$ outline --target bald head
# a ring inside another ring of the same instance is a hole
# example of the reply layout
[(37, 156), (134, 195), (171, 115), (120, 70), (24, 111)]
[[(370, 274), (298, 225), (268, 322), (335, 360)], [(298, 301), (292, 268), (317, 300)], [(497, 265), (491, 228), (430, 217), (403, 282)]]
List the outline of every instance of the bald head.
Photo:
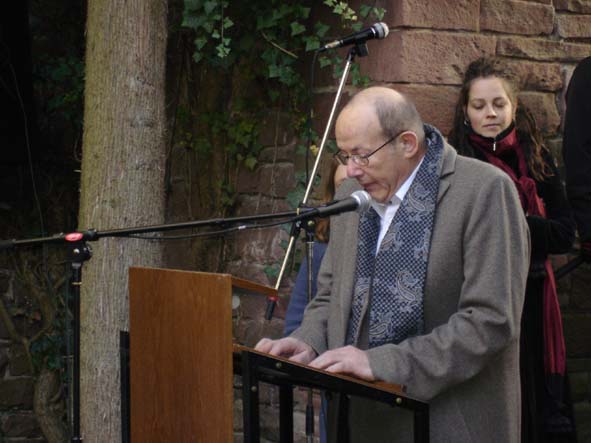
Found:
[(416, 168), (426, 152), (425, 137), (421, 119), (413, 104), (403, 95), (392, 89), (380, 87), (371, 87), (355, 95), (340, 113), (335, 126), (336, 141), (340, 151), (339, 158), (344, 159), (347, 166), (347, 175), (355, 179), (374, 200), (381, 203), (387, 203)]
[(373, 109), (377, 117), (383, 133), (389, 138), (404, 130), (412, 131), (416, 133), (421, 144), (424, 138), (423, 122), (412, 101), (398, 91), (384, 87), (371, 87), (357, 93), (348, 103), (341, 113), (351, 112), (355, 108)]

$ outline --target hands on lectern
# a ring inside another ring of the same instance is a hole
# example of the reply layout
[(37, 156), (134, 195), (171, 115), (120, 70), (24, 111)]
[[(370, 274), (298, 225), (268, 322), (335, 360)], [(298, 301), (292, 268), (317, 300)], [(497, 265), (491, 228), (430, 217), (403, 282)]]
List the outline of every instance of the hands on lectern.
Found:
[(376, 381), (371, 369), (367, 353), (353, 346), (347, 346), (330, 350), (318, 356), (312, 347), (305, 343), (297, 339), (291, 337), (287, 337), (277, 340), (273, 340), (266, 338), (259, 341), (255, 347), (256, 351), (267, 353), (276, 356), (287, 358), (297, 363), (306, 364), (311, 367), (333, 373), (338, 373), (352, 376), (370, 381)]
[(273, 340), (266, 338), (260, 340), (255, 347), (256, 351), (267, 353), (276, 356), (287, 358), (297, 363), (308, 364), (315, 359), (317, 355), (313, 348), (307, 344), (294, 338), (288, 337), (277, 340)]

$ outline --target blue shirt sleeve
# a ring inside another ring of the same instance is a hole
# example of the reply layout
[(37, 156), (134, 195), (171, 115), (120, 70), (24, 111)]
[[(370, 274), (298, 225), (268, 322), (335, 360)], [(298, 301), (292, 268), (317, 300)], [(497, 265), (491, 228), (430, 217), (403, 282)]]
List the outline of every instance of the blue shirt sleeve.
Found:
[[(291, 295), (285, 318), (284, 335), (287, 336), (300, 326), (303, 316), (303, 314), (308, 302), (307, 297), (307, 259), (305, 256), (299, 269)], [(321, 262), (327, 247), (327, 243), (315, 242), (313, 246), (312, 277), (312, 295), (316, 296), (316, 282)]]

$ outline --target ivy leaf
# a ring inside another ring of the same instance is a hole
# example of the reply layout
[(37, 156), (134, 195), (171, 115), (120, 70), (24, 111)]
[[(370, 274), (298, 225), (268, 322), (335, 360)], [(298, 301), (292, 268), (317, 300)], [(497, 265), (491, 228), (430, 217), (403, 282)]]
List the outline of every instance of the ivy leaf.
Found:
[(257, 30), (260, 30), (270, 28), (274, 26), (275, 25), (275, 21), (270, 17), (259, 16), (258, 18), (257, 16)]
[(196, 51), (193, 55), (193, 57), (192, 57), (195, 62), (195, 63), (199, 63), (202, 59), (203, 57), (202, 53)]
[(297, 208), (303, 199), (305, 192), (305, 191), (303, 186), (298, 186), (296, 189), (288, 193), (286, 197), (286, 200), (290, 207), (293, 209)]
[(301, 8), (300, 9), (300, 17), (304, 19), (306, 19), (308, 18), (311, 11), (311, 8), (307, 7), (303, 7)]
[(266, 275), (269, 279), (273, 279), (277, 277), (279, 273), (279, 268), (276, 266), (266, 266), (264, 269), (264, 271)]
[(211, 34), (213, 31), (214, 22), (208, 20), (204, 20), (202, 26), (206, 32)]
[(221, 37), (221, 36), (218, 30), (214, 30), (211, 34), (211, 37), (215, 39), (220, 39)]
[(253, 156), (249, 156), (245, 159), (244, 163), (245, 167), (250, 170), (254, 170), (254, 169), (257, 164), (257, 159)]
[(225, 17), (224, 20), (223, 25), (224, 29), (227, 29), (233, 26), (234, 24), (234, 23), (229, 17)]
[(376, 7), (374, 8), (373, 9), (373, 13), (378, 20), (382, 20), (386, 11), (385, 9)]
[(197, 11), (200, 7), (201, 1), (199, 0), (186, 0), (184, 1), (185, 9), (188, 10), (193, 11)]
[(332, 64), (332, 61), (327, 57), (323, 56), (319, 58), (319, 63), (321, 68), (323, 68)]
[(304, 40), (306, 43), (305, 51), (311, 51), (319, 48), (320, 46), (320, 42), (318, 38), (314, 36), (309, 36), (311, 37), (306, 37)]
[(315, 28), (316, 34), (319, 38), (323, 38), (326, 34), (330, 28), (329, 26), (323, 23), (322, 23), (319, 22), (315, 24)]
[(219, 58), (223, 58), (227, 56), (231, 50), (222, 43), (220, 43), (220, 44), (216, 46), (217, 55)]
[(306, 30), (305, 26), (297, 22), (292, 22), (290, 26), (291, 26), (291, 36), (295, 36), (302, 33)]
[(364, 4), (360, 6), (359, 11), (361, 17), (366, 18), (367, 18), (369, 14), (371, 11), (372, 7)]
[(363, 23), (361, 22), (357, 22), (351, 26), (352, 30), (356, 32), (360, 31), (363, 25)]
[(197, 37), (194, 42), (197, 49), (197, 50), (201, 50), (205, 45), (207, 42), (207, 38), (203, 37)]
[(192, 28), (193, 29), (197, 29), (199, 25), (199, 21), (197, 17), (193, 15), (184, 14), (183, 16), (183, 20), (181, 26), (184, 27)]
[(281, 74), (280, 69), (277, 65), (273, 64), (269, 65), (269, 77), (272, 78), (276, 78), (280, 77)]
[(204, 4), (204, 9), (205, 13), (209, 15), (218, 5), (218, 2), (216, 1), (206, 1)]

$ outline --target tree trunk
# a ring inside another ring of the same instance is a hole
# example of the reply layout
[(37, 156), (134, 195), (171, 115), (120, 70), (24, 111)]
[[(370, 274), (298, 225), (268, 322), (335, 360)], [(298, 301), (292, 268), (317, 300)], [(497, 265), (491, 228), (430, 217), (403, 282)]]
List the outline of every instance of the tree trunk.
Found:
[[(165, 94), (164, 80), (167, 20), (167, 0), (88, 0), (86, 60), (86, 80), (80, 213), (80, 227), (102, 230), (162, 223), (164, 216)], [(129, 266), (158, 266), (161, 262), (161, 247), (156, 243), (140, 240), (103, 238), (93, 244), (93, 258), (84, 266), (81, 300), (81, 431), (84, 442), (121, 442), (119, 343), (119, 331), (128, 329), (128, 299), (127, 278)]]

